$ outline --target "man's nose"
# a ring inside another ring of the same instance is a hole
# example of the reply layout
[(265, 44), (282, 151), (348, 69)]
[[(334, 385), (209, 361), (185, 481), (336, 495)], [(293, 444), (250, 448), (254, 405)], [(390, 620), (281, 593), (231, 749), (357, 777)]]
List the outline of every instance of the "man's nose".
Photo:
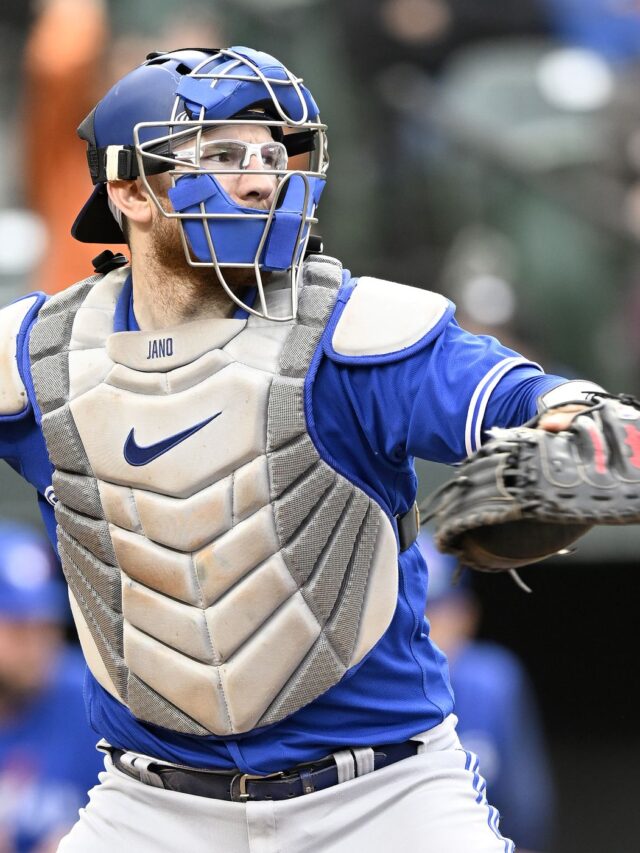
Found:
[(257, 154), (253, 154), (246, 169), (250, 170), (242, 173), (239, 177), (237, 189), (238, 195), (243, 201), (250, 202), (261, 202), (270, 201), (275, 191), (276, 183), (276, 177), (271, 174), (264, 174), (265, 167), (261, 159)]

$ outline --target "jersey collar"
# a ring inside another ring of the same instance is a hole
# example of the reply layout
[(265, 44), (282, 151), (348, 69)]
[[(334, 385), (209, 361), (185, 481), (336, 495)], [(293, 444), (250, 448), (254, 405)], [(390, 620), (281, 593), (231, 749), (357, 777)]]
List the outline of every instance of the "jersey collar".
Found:
[[(129, 273), (120, 293), (116, 305), (114, 317), (114, 332), (131, 331), (139, 331), (140, 328), (135, 316), (134, 307), (134, 303), (131, 272)], [(238, 307), (233, 315), (233, 319), (248, 319), (249, 313), (242, 308)], [(248, 305), (253, 305), (257, 295), (257, 287), (253, 287), (249, 293), (246, 301)]]

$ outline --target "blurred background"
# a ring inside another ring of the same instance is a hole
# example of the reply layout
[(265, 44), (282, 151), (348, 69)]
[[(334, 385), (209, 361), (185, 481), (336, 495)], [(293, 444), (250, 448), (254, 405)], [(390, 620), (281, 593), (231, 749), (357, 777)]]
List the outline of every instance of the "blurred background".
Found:
[[(635, 0), (390, 0), (146, 0), (3, 0), (0, 28), (0, 304), (35, 288), (53, 292), (91, 273), (91, 259), (102, 248), (77, 245), (69, 236), (70, 224), (90, 191), (83, 145), (75, 137), (76, 126), (110, 84), (154, 49), (248, 44), (273, 53), (305, 78), (329, 127), (331, 164), (318, 227), (326, 248), (356, 274), (375, 275), (442, 292), (457, 303), (460, 323), (474, 332), (493, 334), (553, 372), (595, 380), (611, 391), (640, 392), (640, 2)], [(599, 529), (580, 542), (575, 554), (523, 572), (534, 593), (527, 596), (506, 577), (473, 576), (474, 593), (479, 604), (476, 634), (516, 655), (530, 679), (548, 749), (554, 819), (542, 850), (567, 853), (636, 853), (640, 834), (635, 768), (640, 749), (633, 679), (634, 574), (640, 566), (640, 528)], [(34, 499), (6, 465), (0, 473), (0, 517), (38, 524)], [(422, 496), (449, 475), (438, 467), (420, 463)], [(518, 771), (525, 780), (533, 770), (524, 758)]]

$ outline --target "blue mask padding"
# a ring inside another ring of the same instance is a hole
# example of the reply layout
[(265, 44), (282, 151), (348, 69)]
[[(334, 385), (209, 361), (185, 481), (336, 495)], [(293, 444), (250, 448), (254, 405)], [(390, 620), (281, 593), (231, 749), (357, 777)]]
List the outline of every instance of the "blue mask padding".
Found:
[[(205, 119), (212, 120), (230, 117), (256, 103), (267, 100), (272, 102), (272, 97), (264, 84), (256, 76), (256, 81), (220, 80), (212, 87), (211, 80), (184, 76), (177, 85), (176, 94), (183, 98), (188, 108), (195, 114), (199, 113), (201, 107), (205, 108)], [(284, 112), (295, 121), (302, 119), (303, 113), (299, 97), (292, 85), (284, 86), (275, 85), (273, 90)], [(261, 70), (266, 76), (277, 79), (288, 80), (281, 64), (262, 65)], [(304, 86), (299, 86), (307, 106), (309, 119), (313, 120), (318, 115), (318, 109), (310, 93)], [(201, 69), (202, 73), (220, 72), (232, 64), (228, 60), (209, 69)], [(230, 70), (246, 74), (251, 73), (249, 69), (239, 66)]]
[[(234, 204), (212, 175), (189, 175), (178, 179), (175, 187), (168, 189), (168, 195), (176, 212), (201, 214), (200, 203), (205, 202), (206, 213), (241, 213), (246, 215), (240, 220), (216, 220), (210, 231), (218, 261), (222, 263), (252, 263), (256, 255), (266, 220), (255, 217), (266, 212)], [(203, 220), (188, 219), (183, 221), (185, 231), (193, 251), (200, 261), (212, 262), (209, 246), (205, 233)]]
[(316, 208), (318, 204), (327, 180), (315, 178), (311, 178), (310, 181), (312, 185), (312, 193), (313, 203)]
[[(265, 212), (236, 205), (212, 175), (185, 175), (177, 180), (176, 186), (167, 191), (173, 207), (177, 212), (201, 214), (200, 204), (204, 202), (206, 213), (241, 213), (246, 215), (241, 219), (215, 220), (210, 231), (217, 258), (220, 263), (253, 263), (265, 228), (265, 220), (257, 217)], [(297, 258), (296, 244), (305, 195), (305, 186), (303, 178), (294, 174), (288, 181), (283, 200), (272, 221), (260, 261), (264, 268), (274, 270), (287, 270)], [(203, 221), (199, 219), (187, 219), (182, 222), (192, 249), (198, 259), (204, 262), (212, 261)], [(311, 215), (315, 198), (320, 196), (325, 182), (312, 178), (306, 215)], [(302, 236), (306, 236), (306, 228)]]
[[(301, 176), (293, 175), (289, 180), (283, 203), (277, 210), (266, 240), (261, 261), (264, 267), (271, 270), (286, 270), (299, 260), (309, 228), (308, 224), (301, 232), (299, 245), (297, 244), (298, 232), (304, 203), (305, 183)], [(310, 189), (306, 212), (306, 216), (311, 216), (324, 187), (324, 180), (309, 178)]]
[[(304, 202), (305, 190), (304, 180), (300, 176), (294, 175), (288, 181), (283, 201), (276, 213), (270, 228), (263, 252), (262, 261), (266, 269), (279, 270), (288, 269), (292, 264), (296, 251), (297, 240)], [(311, 191), (306, 213), (310, 215), (313, 208), (313, 191)], [(308, 227), (303, 232), (301, 236), (305, 237)]]
[(292, 261), (297, 244), (296, 240), (301, 218), (300, 213), (296, 213), (279, 210), (276, 214), (269, 230), (261, 261), (265, 268), (271, 270), (286, 270), (292, 265)]
[(177, 212), (196, 212), (195, 209), (186, 210), (205, 201), (215, 194), (217, 190), (217, 186), (211, 179), (211, 175), (200, 174), (195, 175), (187, 175), (178, 179), (175, 186), (168, 190), (168, 194), (171, 201), (172, 205)]

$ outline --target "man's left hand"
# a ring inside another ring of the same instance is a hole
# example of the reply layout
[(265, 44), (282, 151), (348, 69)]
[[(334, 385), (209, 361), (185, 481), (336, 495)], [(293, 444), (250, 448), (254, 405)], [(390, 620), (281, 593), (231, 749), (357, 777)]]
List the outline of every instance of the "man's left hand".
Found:
[(541, 415), (537, 425), (537, 428), (556, 433), (568, 429), (576, 415), (583, 411), (588, 410), (589, 406), (578, 404), (570, 404), (554, 408), (546, 412)]

